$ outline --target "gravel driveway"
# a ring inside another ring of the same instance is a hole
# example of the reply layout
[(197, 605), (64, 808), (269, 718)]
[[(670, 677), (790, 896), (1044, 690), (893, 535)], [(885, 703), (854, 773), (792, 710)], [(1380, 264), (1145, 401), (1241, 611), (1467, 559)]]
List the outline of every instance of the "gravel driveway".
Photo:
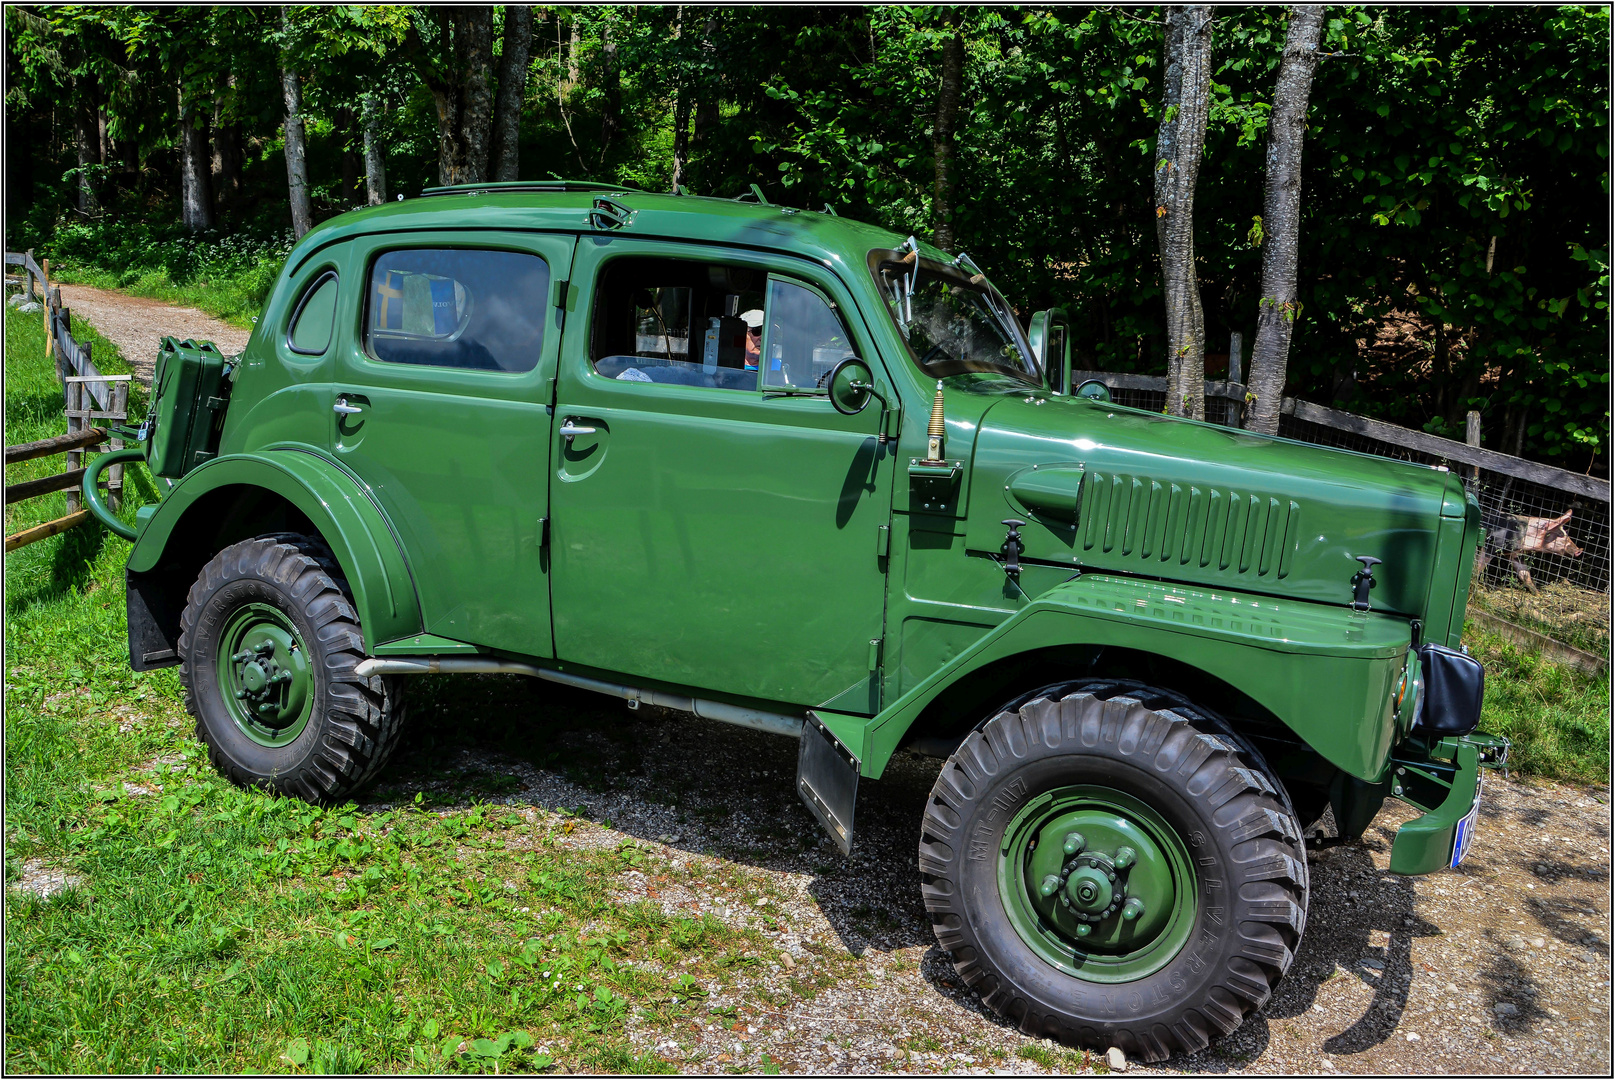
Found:
[(60, 286), (63, 304), (71, 310), (74, 319), (88, 322), (95, 330), (116, 344), (138, 380), (149, 388), (161, 339), (165, 335), (215, 342), (227, 356), (244, 350), (251, 332), (239, 329), (193, 308), (174, 305), (158, 300), (130, 296), (114, 290), (66, 284)]
[[(635, 1041), (686, 1071), (706, 1072), (724, 1064), (759, 1070), (765, 1053), (786, 1072), (1103, 1071), (1106, 1061), (1024, 1036), (992, 1017), (954, 974), (923, 916), (916, 865), (917, 824), (941, 762), (905, 753), (859, 794), (854, 855), (845, 859), (829, 845), (794, 793), (796, 742), (646, 707), (631, 713), (620, 702), (510, 677), (478, 676), (471, 685), (428, 684), (400, 754), (371, 796), (384, 803), (426, 788), (534, 808), (535, 820), (560, 811), (584, 817), (568, 841), (587, 848), (635, 839), (650, 851), (645, 866), (624, 875), (615, 894), (758, 929), (781, 956), (732, 976), (712, 993), (711, 1006), (736, 1010), (677, 1030), (634, 1030)], [(1610, 812), (1608, 791), (1492, 775), (1486, 789), (1482, 828), (1463, 870), (1410, 879), (1388, 873), (1390, 839), (1413, 810), (1389, 802), (1361, 843), (1321, 848), (1311, 856), (1312, 911), (1295, 966), (1262, 1012), (1204, 1052), (1131, 1072), (1610, 1073)], [(701, 885), (718, 869), (744, 877), (762, 905)]]

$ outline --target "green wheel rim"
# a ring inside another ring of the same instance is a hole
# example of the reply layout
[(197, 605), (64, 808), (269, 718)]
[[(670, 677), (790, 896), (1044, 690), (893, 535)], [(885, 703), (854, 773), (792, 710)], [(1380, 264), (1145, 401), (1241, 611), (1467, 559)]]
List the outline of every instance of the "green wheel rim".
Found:
[(289, 617), (273, 605), (257, 603), (245, 605), (231, 614), (220, 637), (217, 664), (218, 682), (225, 707), (241, 732), (262, 746), (277, 747), (292, 743), (305, 728), (314, 708), (314, 682), (304, 641)]
[(1062, 786), (1034, 799), (1013, 818), (1004, 832), (998, 863), (999, 896), (1018, 935), (1038, 955), (1056, 968), (1088, 982), (1113, 983), (1136, 981), (1164, 967), (1186, 946), (1194, 930), (1198, 885), (1192, 857), (1180, 834), (1149, 806), (1124, 792), (1099, 785)]

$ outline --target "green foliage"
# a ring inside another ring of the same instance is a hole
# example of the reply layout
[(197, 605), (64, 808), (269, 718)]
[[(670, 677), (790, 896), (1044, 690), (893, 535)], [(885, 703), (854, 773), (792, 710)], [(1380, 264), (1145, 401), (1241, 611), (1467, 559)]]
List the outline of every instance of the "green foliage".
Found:
[[(1609, 12), (1601, 7), (1331, 8), (1311, 96), (1304, 158), (1299, 294), (1289, 392), (1452, 436), (1469, 408), (1483, 411), (1483, 444), (1578, 469), (1607, 470), (1607, 177)], [(921, 7), (582, 7), (538, 9), (520, 139), (524, 177), (593, 179), (656, 190), (669, 188), (679, 102), (690, 121), (686, 185), (693, 193), (734, 197), (758, 182), (771, 200), (872, 220), (904, 232), (929, 233), (936, 168), (933, 125), (945, 27), (941, 9)], [(13, 157), (35, 162), (29, 183), (12, 183), (13, 246), (44, 245), (73, 192), (72, 125), (50, 119), (64, 100), (103, 103), (121, 166), (89, 164), (112, 215), (138, 224), (174, 219), (175, 84), (206, 88), (220, 103), (213, 130), (241, 134), (244, 190), (223, 208), (223, 231), (267, 242), (287, 226), (279, 64), (294, 63), (302, 76), (316, 218), (340, 212), (358, 199), (341, 178), (355, 169), (359, 103), (379, 103), (390, 190), (411, 193), (436, 180), (438, 106), (420, 73), (440, 61), (434, 8), (293, 7), (285, 33), (276, 8), (46, 8), (18, 17), (8, 44), (15, 74), (6, 99)], [(1150, 170), (1161, 102), (1159, 10), (1003, 7), (963, 8), (964, 84), (955, 131), (955, 235), (1023, 312), (1065, 305), (1077, 320), (1078, 366), (1159, 371), (1166, 364)], [(1268, 122), (1287, 16), (1283, 7), (1218, 10), (1209, 130), (1196, 196), (1197, 251), (1209, 349), (1215, 355), (1234, 329), (1253, 341), (1264, 227), (1260, 220)], [(116, 242), (93, 265), (125, 277), (130, 266)], [(259, 290), (249, 281), (226, 306), (244, 313)], [(163, 264), (168, 286), (183, 290), (190, 268)]]

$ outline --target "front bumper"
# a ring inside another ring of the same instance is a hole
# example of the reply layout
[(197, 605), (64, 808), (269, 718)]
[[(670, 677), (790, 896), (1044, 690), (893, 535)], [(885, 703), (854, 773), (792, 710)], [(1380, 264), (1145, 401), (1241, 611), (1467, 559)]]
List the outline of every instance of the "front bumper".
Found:
[(1392, 759), (1391, 794), (1426, 812), (1401, 827), (1392, 845), (1390, 870), (1401, 875), (1419, 875), (1458, 865), (1466, 855), (1476, 829), (1482, 785), (1482, 769), (1503, 766), (1510, 745), (1507, 739), (1476, 732), (1426, 741), (1409, 739)]

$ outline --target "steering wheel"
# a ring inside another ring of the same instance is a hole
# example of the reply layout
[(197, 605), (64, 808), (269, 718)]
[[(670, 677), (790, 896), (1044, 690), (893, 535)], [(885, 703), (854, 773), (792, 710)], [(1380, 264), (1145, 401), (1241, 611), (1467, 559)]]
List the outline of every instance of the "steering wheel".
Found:
[(944, 350), (945, 346), (942, 342), (934, 345), (919, 359), (918, 364), (923, 368), (931, 357)]

